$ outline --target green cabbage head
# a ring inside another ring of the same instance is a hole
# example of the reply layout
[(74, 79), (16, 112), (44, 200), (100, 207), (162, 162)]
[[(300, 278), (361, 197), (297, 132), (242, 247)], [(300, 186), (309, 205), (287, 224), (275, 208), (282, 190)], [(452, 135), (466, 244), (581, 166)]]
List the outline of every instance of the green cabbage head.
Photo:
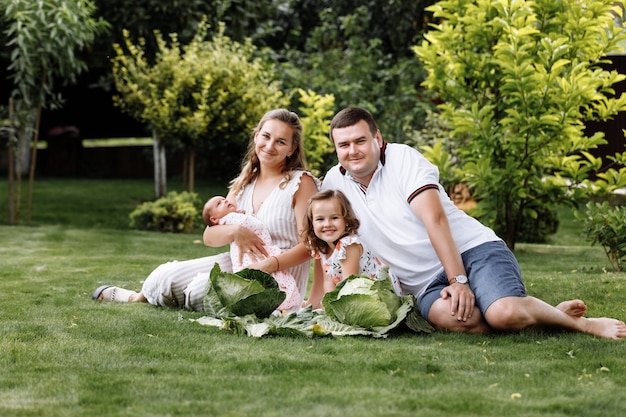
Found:
[(260, 270), (246, 269), (233, 273), (222, 271), (217, 262), (211, 271), (207, 293), (204, 300), (204, 308), (206, 313), (213, 317), (244, 316), (253, 314), (259, 318), (267, 318), (284, 301), (286, 294), (281, 291), (275, 279), (270, 275)]
[[(344, 324), (370, 329), (385, 327), (404, 319), (412, 304), (407, 308), (399, 309), (406, 301), (396, 294), (389, 279), (379, 280), (373, 280), (368, 277), (358, 276), (352, 276), (338, 284), (334, 290), (325, 294), (322, 303), (327, 315)], [(399, 312), (402, 317), (398, 316)]]

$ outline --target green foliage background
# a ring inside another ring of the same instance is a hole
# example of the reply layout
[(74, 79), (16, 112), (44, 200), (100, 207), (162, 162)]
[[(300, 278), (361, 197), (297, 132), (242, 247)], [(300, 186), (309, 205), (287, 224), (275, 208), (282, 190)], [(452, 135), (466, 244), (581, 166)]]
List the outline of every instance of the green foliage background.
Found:
[[(605, 192), (626, 185), (626, 169), (612, 169), (608, 174), (600, 174), (600, 182), (591, 179), (601, 168), (602, 158), (593, 157), (590, 151), (607, 142), (602, 132), (586, 134), (584, 121), (607, 120), (626, 108), (626, 95), (615, 96), (613, 85), (625, 79), (623, 74), (601, 68), (608, 54), (619, 50), (619, 44), (626, 36), (622, 28), (614, 23), (614, 10), (621, 11), (611, 0), (558, 2), (547, 0), (505, 2), (446, 0), (429, 7), (438, 20), (421, 45), (413, 48), (425, 64), (428, 75), (424, 85), (437, 93), (443, 102), (439, 107), (448, 127), (457, 161), (456, 175), (468, 183), (479, 203), (476, 214), (489, 225), (513, 248), (525, 222), (548, 215), (559, 204), (575, 202), (587, 192), (593, 193), (599, 188)], [(613, 158), (623, 162), (626, 154), (621, 152)]]
[[(625, 107), (622, 97), (611, 97), (613, 84), (623, 78), (619, 73), (601, 70), (604, 57), (625, 40), (618, 23), (623, 12), (612, 1), (580, 2), (521, 1), (501, 2), (455, 0), (438, 2), (428, 1), (401, 0), (341, 2), (330, 0), (193, 0), (159, 1), (97, 0), (93, 2), (76, 1), (71, 4), (97, 5), (94, 18), (109, 21), (111, 30), (95, 38), (78, 53), (88, 66), (90, 80), (98, 78), (97, 87), (113, 91), (111, 57), (116, 55), (113, 44), (142, 44), (145, 65), (151, 65), (159, 55), (178, 58), (176, 47), (192, 42), (198, 32), (242, 46), (248, 60), (260, 65), (250, 72), (266, 87), (274, 86), (284, 93), (284, 104), (302, 115), (309, 136), (307, 154), (312, 170), (320, 176), (336, 161), (325, 139), (327, 122), (335, 111), (347, 105), (360, 105), (374, 112), (386, 140), (409, 143), (423, 127), (432, 128), (426, 119), (437, 102), (452, 122), (430, 135), (451, 136), (450, 146), (421, 149), (445, 168), (444, 182), (468, 181), (480, 203), (477, 215), (492, 226), (513, 247), (517, 239), (527, 234), (544, 239), (556, 222), (554, 207), (564, 202), (577, 202), (584, 190), (601, 188), (605, 193), (625, 185), (624, 170), (598, 171), (605, 161), (588, 152), (606, 141), (601, 134), (584, 136), (584, 121), (606, 119)], [(176, 139), (168, 145), (171, 151), (194, 149), (197, 174), (226, 181), (236, 174), (251, 124), (264, 109), (239, 105), (251, 98), (257, 103), (266, 95), (252, 84), (234, 82), (238, 77), (223, 69), (235, 64), (213, 57), (201, 66), (207, 70), (174, 81), (170, 74), (194, 69), (189, 60), (178, 69), (171, 59), (163, 68), (162, 91), (171, 101), (153, 102), (149, 109), (166, 121), (160, 129)], [(231, 83), (213, 80), (217, 95), (186, 88), (204, 75), (229, 74)], [(189, 104), (200, 97), (213, 125)], [(9, 39), (10, 19), (0, 21), (1, 40)], [(624, 165), (626, 153), (609, 156), (618, 168)], [(0, 62), (12, 63), (8, 50), (0, 50)], [(243, 99), (237, 102), (225, 100), (224, 90)], [(15, 1), (0, 2), (6, 12)]]

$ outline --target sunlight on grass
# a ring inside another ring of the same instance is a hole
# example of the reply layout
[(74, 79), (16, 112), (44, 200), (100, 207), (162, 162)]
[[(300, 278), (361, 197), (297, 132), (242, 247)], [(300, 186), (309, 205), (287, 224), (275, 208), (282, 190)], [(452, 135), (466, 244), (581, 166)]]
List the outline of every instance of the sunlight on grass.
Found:
[(83, 147), (88, 147), (92, 148), (97, 147), (109, 147), (113, 146), (117, 147), (126, 146), (151, 146), (153, 143), (153, 139), (149, 137), (136, 138), (133, 137), (129, 138), (114, 138), (92, 139), (83, 139), (82, 141)]

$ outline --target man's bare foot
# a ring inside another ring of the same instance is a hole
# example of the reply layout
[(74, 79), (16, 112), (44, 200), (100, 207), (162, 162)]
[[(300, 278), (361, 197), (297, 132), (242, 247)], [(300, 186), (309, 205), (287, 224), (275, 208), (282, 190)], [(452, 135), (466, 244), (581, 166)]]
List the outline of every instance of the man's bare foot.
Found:
[(555, 307), (565, 313), (573, 317), (582, 317), (585, 313), (587, 311), (587, 307), (583, 301), (578, 299), (572, 300), (562, 302)]
[(610, 318), (587, 318), (585, 325), (585, 332), (600, 337), (612, 339), (617, 339), (626, 338), (626, 324), (622, 321)]

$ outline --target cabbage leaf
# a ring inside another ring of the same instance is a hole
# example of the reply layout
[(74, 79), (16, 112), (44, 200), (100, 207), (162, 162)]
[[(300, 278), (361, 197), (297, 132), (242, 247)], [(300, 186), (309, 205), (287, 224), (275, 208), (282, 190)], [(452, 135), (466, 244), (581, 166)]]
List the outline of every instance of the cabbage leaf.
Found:
[(395, 292), (390, 280), (372, 280), (367, 277), (357, 276), (352, 276), (339, 283), (333, 291), (329, 292), (323, 297), (322, 304), (327, 314), (341, 323), (371, 329), (388, 326), (396, 321), (398, 310), (403, 303), (401, 298)]
[(213, 317), (246, 316), (252, 314), (259, 318), (267, 318), (284, 301), (286, 294), (280, 290), (278, 284), (272, 276), (262, 271), (250, 269), (245, 269), (235, 273), (226, 272), (221, 270), (220, 266), (216, 263), (210, 273), (208, 289), (204, 301), (205, 312)]
[(366, 336), (378, 338), (385, 338), (390, 331), (404, 324), (406, 329), (419, 333), (430, 333), (433, 329), (428, 322), (421, 317), (415, 306), (414, 296), (397, 296), (389, 279), (372, 280), (368, 277), (353, 276), (339, 283), (334, 291), (327, 293), (321, 302), (326, 310), (313, 310), (310, 306), (299, 311), (284, 315), (275, 314), (275, 310), (284, 300), (285, 294), (279, 291), (277, 283), (269, 274), (254, 270), (244, 270), (234, 274), (223, 272), (216, 263), (212, 271), (204, 305), (207, 316), (194, 320), (201, 324), (231, 331), (236, 334), (246, 334), (253, 337), (303, 335), (308, 337), (345, 336)]

